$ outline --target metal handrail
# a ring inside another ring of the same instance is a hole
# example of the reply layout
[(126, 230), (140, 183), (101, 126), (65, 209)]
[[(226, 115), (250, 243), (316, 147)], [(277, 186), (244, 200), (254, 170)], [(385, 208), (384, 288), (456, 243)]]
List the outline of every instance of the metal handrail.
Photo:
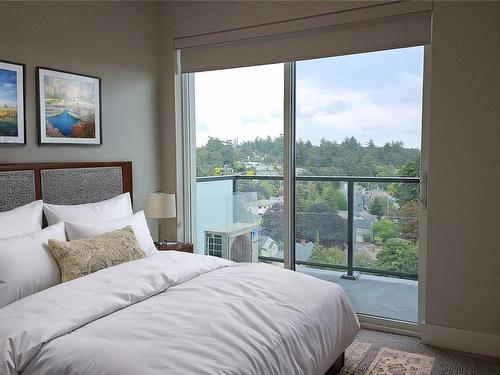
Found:
[[(325, 181), (356, 182), (370, 182), (403, 183), (420, 183), (420, 177), (401, 177), (397, 176), (391, 177), (385, 177), (376, 176), (378, 177), (362, 176), (317, 176), (299, 175), (294, 178), (298, 181)], [(224, 180), (256, 180), (279, 181), (285, 178), (281, 175), (223, 175), (221, 176), (204, 176), (195, 178), (197, 182), (204, 182)]]
[[(355, 266), (351, 268), (355, 271), (376, 274), (386, 276), (396, 276), (401, 278), (417, 280), (418, 276), (417, 274), (402, 272), (385, 270), (375, 269), (363, 267), (357, 267)], [(350, 268), (344, 265), (323, 263), (306, 261), (296, 260), (296, 264), (301, 265), (314, 267), (319, 268), (331, 269), (336, 270), (342, 270), (346, 271)], [(283, 258), (259, 256), (259, 260), (269, 262), (283, 263), (284, 262)]]
[(225, 180), (232, 180), (236, 178), (236, 175), (224, 175), (220, 176), (210, 176), (196, 177), (196, 181), (199, 182), (207, 182)]
[[(412, 183), (417, 184), (421, 181), (420, 177), (398, 177), (400, 176), (388, 177), (352, 176), (308, 176), (300, 175), (295, 177), (295, 181), (319, 181), (317, 182), (332, 181), (347, 182), (348, 192), (348, 215), (347, 266), (327, 264), (297, 260), (295, 263), (300, 265), (313, 266), (321, 268), (345, 270), (348, 278), (352, 278), (355, 272), (361, 272), (389, 276), (394, 276), (404, 278), (418, 280), (418, 275), (416, 274), (367, 268), (354, 266), (353, 232), (354, 218), (354, 209), (353, 205), (354, 189), (354, 183), (359, 182), (390, 183)], [(278, 175), (224, 175), (222, 176), (205, 176), (196, 178), (196, 182), (205, 182), (231, 180), (233, 185), (233, 192), (237, 191), (236, 180), (253, 180), (276, 181), (283, 180), (284, 176)], [(259, 260), (266, 261), (283, 262), (282, 258), (264, 257), (259, 256)]]

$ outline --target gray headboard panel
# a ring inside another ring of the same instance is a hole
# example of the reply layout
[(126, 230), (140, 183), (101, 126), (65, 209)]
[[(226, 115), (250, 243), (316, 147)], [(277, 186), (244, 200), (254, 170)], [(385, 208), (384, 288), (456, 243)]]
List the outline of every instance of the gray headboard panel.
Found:
[(100, 168), (51, 169), (41, 170), (41, 180), (42, 198), (46, 203), (53, 204), (63, 204), (67, 205), (98, 202), (118, 195), (123, 192), (122, 171), (120, 167), (104, 167)]
[(56, 204), (73, 204), (90, 203), (108, 199), (125, 192), (132, 194), (132, 162), (86, 162), (84, 163), (42, 163), (20, 164), (0, 164), (0, 212), (8, 210), (31, 202), (38, 199), (43, 199), (45, 203)]
[(29, 203), (36, 200), (35, 177), (33, 170), (22, 170), (20, 171), (10, 171), (0, 172), (0, 212), (9, 210)]

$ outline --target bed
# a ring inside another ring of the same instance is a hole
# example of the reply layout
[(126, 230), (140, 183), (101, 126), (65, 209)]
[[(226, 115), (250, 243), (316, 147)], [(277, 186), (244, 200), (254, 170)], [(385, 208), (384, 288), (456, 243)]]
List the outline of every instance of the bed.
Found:
[[(345, 349), (353, 340), (359, 328), (358, 320), (346, 295), (338, 285), (267, 264), (235, 263), (214, 257), (170, 251), (156, 253), (148, 257), (114, 266), (74, 280), (62, 283), (23, 298), (0, 308), (0, 374), (192, 374), (338, 374), (343, 366)], [(98, 202), (123, 192), (132, 193), (132, 167), (130, 162), (111, 163), (63, 163), (0, 165), (0, 212), (40, 198), (53, 204), (79, 204), (83, 202)]]

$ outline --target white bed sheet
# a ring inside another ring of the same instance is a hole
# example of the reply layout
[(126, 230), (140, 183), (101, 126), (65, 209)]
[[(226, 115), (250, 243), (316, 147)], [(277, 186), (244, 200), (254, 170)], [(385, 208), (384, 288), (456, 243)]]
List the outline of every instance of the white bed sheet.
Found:
[(237, 264), (212, 257), (174, 252), (161, 252), (151, 257), (116, 266), (85, 277), (55, 286), (0, 309), (0, 352), (2, 360), (0, 374), (52, 375), (65, 374), (259, 374), (323, 374), (352, 341), (359, 329), (358, 320), (343, 290), (337, 285), (302, 274), (263, 264)]

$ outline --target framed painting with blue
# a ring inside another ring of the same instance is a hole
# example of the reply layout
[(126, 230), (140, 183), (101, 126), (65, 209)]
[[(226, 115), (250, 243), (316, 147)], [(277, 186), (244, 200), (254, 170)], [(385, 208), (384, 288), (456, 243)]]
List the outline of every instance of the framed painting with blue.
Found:
[(39, 144), (80, 145), (102, 145), (101, 99), (101, 82), (100, 78), (40, 67), (36, 68), (37, 96), (37, 109)]
[(25, 133), (26, 133), (25, 108), (25, 65), (6, 61), (0, 61), (0, 144), (25, 144), (26, 140)]

